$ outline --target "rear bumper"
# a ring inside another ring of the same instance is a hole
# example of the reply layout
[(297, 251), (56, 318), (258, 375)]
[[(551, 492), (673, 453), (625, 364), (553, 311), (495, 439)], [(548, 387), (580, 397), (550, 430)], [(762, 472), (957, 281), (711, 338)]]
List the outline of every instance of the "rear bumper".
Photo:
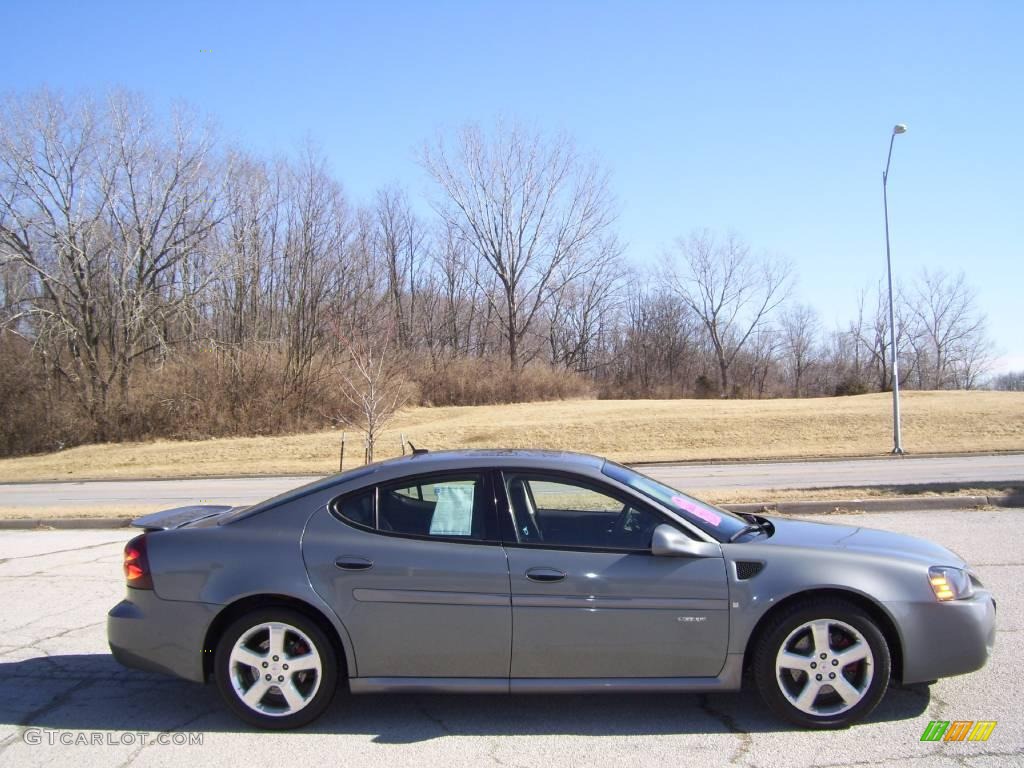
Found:
[(124, 666), (168, 674), (199, 682), (204, 682), (203, 664), (204, 642), (207, 630), (221, 606), (203, 603), (163, 600), (152, 591), (128, 588), (128, 596), (109, 611), (107, 621), (108, 644), (115, 659)]
[(903, 665), (902, 680), (904, 684), (918, 683), (976, 671), (986, 664), (994, 648), (996, 608), (994, 599), (987, 590), (978, 590), (973, 598), (942, 603), (936, 601), (885, 603), (901, 632)]

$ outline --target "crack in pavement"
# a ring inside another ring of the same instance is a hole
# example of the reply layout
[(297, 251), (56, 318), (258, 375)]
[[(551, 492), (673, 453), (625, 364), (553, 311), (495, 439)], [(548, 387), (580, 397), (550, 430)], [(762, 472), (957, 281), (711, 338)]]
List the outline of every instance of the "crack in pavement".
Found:
[(979, 562), (971, 562), (972, 567), (1017, 567), (1024, 566), (1024, 561), (1020, 562), (997, 562), (993, 563)]
[(972, 768), (968, 762), (977, 758), (996, 758), (1021, 757), (1021, 750), (1015, 750), (1012, 752), (974, 752), (969, 755), (950, 755), (951, 758), (966, 768)]
[(950, 707), (950, 703), (946, 701), (934, 691), (933, 687), (929, 687), (927, 694), (930, 700), (928, 708), (929, 714), (935, 716), (931, 719), (946, 719), (942, 716), (945, 710)]
[(93, 684), (93, 680), (83, 679), (66, 689), (65, 691), (53, 698), (47, 704), (37, 708), (20, 719), (16, 725), (22, 728), (27, 727), (31, 722), (37, 718), (48, 714), (62, 705), (73, 695), (79, 691), (89, 687)]
[(698, 698), (699, 708), (709, 716), (723, 724), (730, 733), (738, 737), (739, 747), (735, 754), (728, 761), (728, 765), (738, 765), (749, 753), (753, 746), (753, 738), (751, 734), (741, 729), (732, 716), (712, 706), (709, 700), (709, 694), (701, 694)]
[(21, 734), (16, 728), (16, 730), (0, 741), (0, 755), (2, 755), (5, 750), (19, 739)]
[(61, 574), (50, 571), (44, 572), (34, 572), (30, 574), (10, 575), (0, 576), (0, 583), (7, 581), (12, 581), (20, 579), (27, 579), (39, 581), (45, 580), (59, 576), (61, 577), (72, 578), (77, 582), (109, 583), (111, 579), (100, 577), (90, 577), (71, 574)]
[[(59, 611), (49, 613), (38, 616), (21, 625), (13, 627), (3, 627), (4, 634), (12, 633), (30, 626), (44, 620), (51, 619), (69, 614), (80, 610), (80, 606), (74, 604), (72, 607)], [(17, 649), (17, 646), (0, 646), (0, 648), (5, 648), (9, 650)], [(84, 579), (75, 579), (78, 581), (84, 581)]]
[[(71, 577), (78, 581), (109, 581), (109, 578), (98, 576), (86, 576), (74, 574), (63, 573), (58, 569), (50, 568), (23, 574), (0, 574), (0, 582), (7, 580), (25, 578), (62, 576)], [(93, 559), (69, 563), (67, 567), (79, 567), (107, 561), (112, 565), (120, 564), (121, 559), (117, 552), (110, 554), (105, 554)]]
[[(169, 728), (164, 729), (158, 732), (160, 734), (165, 734), (179, 731), (201, 719), (220, 711), (220, 707), (212, 707), (188, 719)], [(126, 768), (134, 762), (144, 750), (153, 745), (156, 739), (152, 739), (141, 745), (131, 752), (126, 760), (120, 763), (117, 768)]]
[[(8, 654), (23, 650), (31, 649), (39, 651), (43, 657), (51, 655), (44, 649), (38, 647), (38, 644), (62, 637), (73, 632), (79, 631), (106, 624), (106, 619), (103, 620), (65, 629), (50, 635), (37, 639), (25, 644), (8, 649), (3, 653)], [(0, 661), (5, 661), (1, 658)]]
[(848, 762), (817, 764), (812, 768), (868, 768), (872, 766), (888, 766), (898, 762), (907, 762), (925, 760), (931, 760), (939, 756), (945, 757), (960, 765), (970, 768), (966, 761), (981, 757), (1001, 757), (1018, 756), (1022, 754), (1020, 750), (1006, 752), (992, 751), (981, 751), (968, 754), (959, 754), (944, 752), (940, 749), (925, 754), (883, 758), (879, 760), (871, 761)]
[(123, 540), (119, 539), (96, 544), (38, 553), (27, 555), (15, 556), (4, 558), (0, 558), (0, 565), (13, 561), (43, 557), (71, 552), (82, 551), (107, 546), (114, 544), (123, 544)]
[(450, 727), (440, 718), (433, 715), (429, 712), (419, 696), (413, 696), (412, 702), (417, 711), (440, 728), (445, 735), (455, 735)]
[(25, 731), (35, 719), (49, 714), (66, 703), (74, 694), (92, 685), (93, 681), (85, 679), (79, 681), (54, 697), (47, 703), (26, 714), (14, 724), (16, 728), (14, 733), (0, 745), (0, 754), (17, 742), (23, 739)]
[[(457, 735), (447, 723), (442, 718), (431, 713), (423, 702), (420, 696), (411, 697), (414, 708), (426, 719), (437, 726), (441, 730), (444, 735), (453, 736)], [(487, 757), (497, 765), (505, 767), (518, 765), (519, 764), (506, 762), (497, 756), (497, 752), (503, 746), (500, 737), (493, 737), (486, 740), (487, 748)]]

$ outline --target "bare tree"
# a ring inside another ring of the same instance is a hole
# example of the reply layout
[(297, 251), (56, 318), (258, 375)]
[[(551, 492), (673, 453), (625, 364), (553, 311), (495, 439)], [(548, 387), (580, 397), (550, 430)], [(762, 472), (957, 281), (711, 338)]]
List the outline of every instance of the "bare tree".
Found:
[(770, 324), (760, 324), (751, 336), (748, 345), (740, 359), (749, 370), (748, 377), (748, 392), (761, 400), (767, 393), (769, 379), (777, 365), (778, 352), (781, 345), (781, 339), (778, 330)]
[(458, 236), (451, 226), (442, 226), (434, 248), (433, 266), (435, 275), (435, 289), (439, 295), (439, 345), (449, 356), (469, 356), (474, 348), (473, 332), (476, 327), (481, 301), (478, 291), (480, 283), (480, 260)]
[(366, 462), (373, 462), (376, 445), (382, 432), (411, 397), (411, 389), (396, 351), (392, 332), (388, 329), (372, 338), (360, 336), (340, 340), (345, 356), (337, 368), (337, 376), (341, 384), (341, 393), (352, 408), (351, 412), (342, 412), (334, 415), (333, 419), (358, 429), (366, 439)]
[(803, 393), (802, 386), (809, 371), (816, 363), (816, 349), (820, 332), (820, 325), (816, 311), (810, 306), (802, 303), (788, 308), (783, 312), (780, 323), (782, 342), (786, 357), (786, 364), (792, 384), (792, 397), (801, 397)]
[(218, 250), (221, 255), (221, 267), (214, 276), (209, 300), (213, 313), (213, 331), (219, 340), (236, 348), (254, 340), (271, 340), (281, 330), (281, 319), (274, 310), (282, 304), (280, 273), (281, 248), (284, 242), (282, 222), (285, 200), (283, 186), (283, 164), (271, 165), (236, 152), (231, 169), (225, 181), (226, 219), (216, 233)]
[[(849, 334), (858, 341), (855, 348), (857, 379), (867, 381), (869, 376), (874, 379), (874, 388), (878, 391), (888, 391), (892, 389), (891, 359), (891, 337), (889, 329), (888, 294), (881, 280), (875, 287), (873, 304), (868, 305), (868, 289), (862, 290), (858, 297), (858, 317), (849, 325)], [(915, 344), (905, 315), (907, 303), (903, 289), (897, 285), (895, 298), (896, 314), (896, 344), (900, 373), (900, 385), (904, 386), (912, 381), (917, 372), (914, 356), (908, 352)]]
[[(328, 416), (364, 424), (371, 445), (414, 385), (421, 402), (480, 403), (593, 392), (612, 397), (755, 396), (857, 393), (892, 387), (887, 294), (872, 287), (862, 295), (855, 320), (823, 338), (814, 311), (804, 305), (778, 312), (790, 284), (787, 265), (755, 255), (741, 239), (698, 232), (682, 241), (655, 277), (624, 266), (612, 226), (612, 204), (605, 175), (569, 142), (499, 124), (487, 131), (472, 125), (424, 150), (423, 164), (436, 183), (438, 216), (417, 217), (415, 201), (396, 188), (385, 188), (364, 207), (350, 206), (323, 153), (311, 147), (293, 157), (268, 160), (220, 145), (187, 110), (159, 120), (136, 95), (69, 98), (45, 91), (3, 99), (0, 111), (0, 453), (26, 452), (91, 440), (266, 433), (315, 428)], [(993, 348), (974, 292), (963, 278), (930, 272), (898, 294), (896, 341), (903, 386), (976, 388), (991, 365)]]
[(752, 335), (787, 296), (790, 286), (790, 266), (783, 261), (767, 257), (754, 258), (748, 245), (732, 234), (721, 240), (706, 229), (677, 242), (676, 253), (666, 256), (664, 275), (669, 285), (700, 319), (715, 353), (721, 398), (730, 396), (732, 383), (730, 375), (733, 363)]
[(612, 340), (604, 354), (610, 375), (616, 388), (614, 396), (641, 397), (677, 397), (689, 394), (699, 371), (703, 372), (705, 353), (699, 341), (701, 325), (687, 305), (661, 283), (633, 277), (623, 290), (624, 296)]
[(1024, 370), (1007, 372), (996, 376), (991, 381), (991, 388), (998, 391), (1024, 392)]
[(563, 290), (554, 295), (547, 314), (551, 363), (580, 372), (592, 372), (598, 363), (597, 349), (600, 336), (609, 330), (619, 303), (624, 269), (620, 260), (621, 250), (617, 241), (609, 240), (595, 257), (591, 268), (573, 280), (565, 281)]
[(136, 363), (188, 335), (182, 323), (209, 277), (194, 269), (196, 256), (220, 221), (218, 176), (212, 160), (213, 139), (184, 114), (176, 115), (168, 132), (154, 126), (141, 99), (114, 93), (103, 107), (84, 99), (66, 105), (62, 99), (44, 91), (25, 99), (8, 98), (0, 125), (0, 265), (12, 265), (28, 278), (28, 287), (7, 319), (8, 327), (32, 338), (52, 368), (73, 390), (103, 436), (109, 428), (112, 388), (123, 402)]
[(917, 364), (921, 372), (922, 386), (932, 389), (974, 386), (978, 377), (983, 370), (988, 349), (985, 316), (978, 309), (975, 291), (966, 284), (965, 276), (962, 272), (954, 277), (941, 271), (931, 272), (925, 270), (917, 281), (907, 303), (916, 341)]
[(423, 151), (422, 163), (443, 193), (436, 210), (462, 241), (477, 254), (499, 283), (499, 293), (488, 292), (489, 282), (482, 278), (480, 286), (500, 323), (506, 344), (510, 371), (515, 375), (540, 350), (523, 348), (535, 319), (548, 302), (571, 282), (593, 268), (612, 220), (611, 202), (606, 177), (594, 163), (583, 161), (568, 138), (551, 139), (499, 123), (489, 136), (475, 123), (463, 128), (453, 149), (441, 139)]
[(412, 329), (416, 321), (417, 289), (424, 263), (424, 243), (426, 234), (421, 224), (412, 211), (406, 193), (398, 189), (386, 188), (378, 192), (375, 209), (377, 224), (377, 244), (379, 255), (387, 274), (387, 288), (396, 329), (398, 346), (406, 349), (412, 345)]
[(848, 330), (838, 329), (828, 334), (823, 342), (821, 350), (821, 365), (811, 369), (813, 388), (817, 393), (832, 396), (862, 394), (868, 391), (868, 387), (859, 336), (854, 326)]

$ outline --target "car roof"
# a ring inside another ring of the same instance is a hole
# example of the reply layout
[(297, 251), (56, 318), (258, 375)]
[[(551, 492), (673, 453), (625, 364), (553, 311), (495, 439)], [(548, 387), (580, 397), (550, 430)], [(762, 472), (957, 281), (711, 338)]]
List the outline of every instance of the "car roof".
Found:
[(403, 463), (425, 465), (452, 464), (507, 465), (511, 462), (516, 465), (542, 465), (555, 464), (591, 468), (600, 468), (604, 462), (604, 458), (589, 454), (567, 451), (532, 449), (510, 448), (506, 449), (473, 449), (415, 452), (409, 455), (392, 459), (382, 463), (397, 465)]

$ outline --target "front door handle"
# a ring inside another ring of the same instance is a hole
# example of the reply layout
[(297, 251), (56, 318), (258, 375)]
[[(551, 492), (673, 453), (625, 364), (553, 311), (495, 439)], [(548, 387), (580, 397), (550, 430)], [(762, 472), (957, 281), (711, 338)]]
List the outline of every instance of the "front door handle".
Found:
[(566, 578), (566, 573), (557, 569), (544, 567), (529, 568), (526, 572), (527, 578), (533, 581), (546, 583), (557, 582)]
[(335, 564), (339, 569), (353, 571), (359, 571), (371, 569), (374, 563), (366, 558), (349, 556), (343, 556), (336, 559)]

